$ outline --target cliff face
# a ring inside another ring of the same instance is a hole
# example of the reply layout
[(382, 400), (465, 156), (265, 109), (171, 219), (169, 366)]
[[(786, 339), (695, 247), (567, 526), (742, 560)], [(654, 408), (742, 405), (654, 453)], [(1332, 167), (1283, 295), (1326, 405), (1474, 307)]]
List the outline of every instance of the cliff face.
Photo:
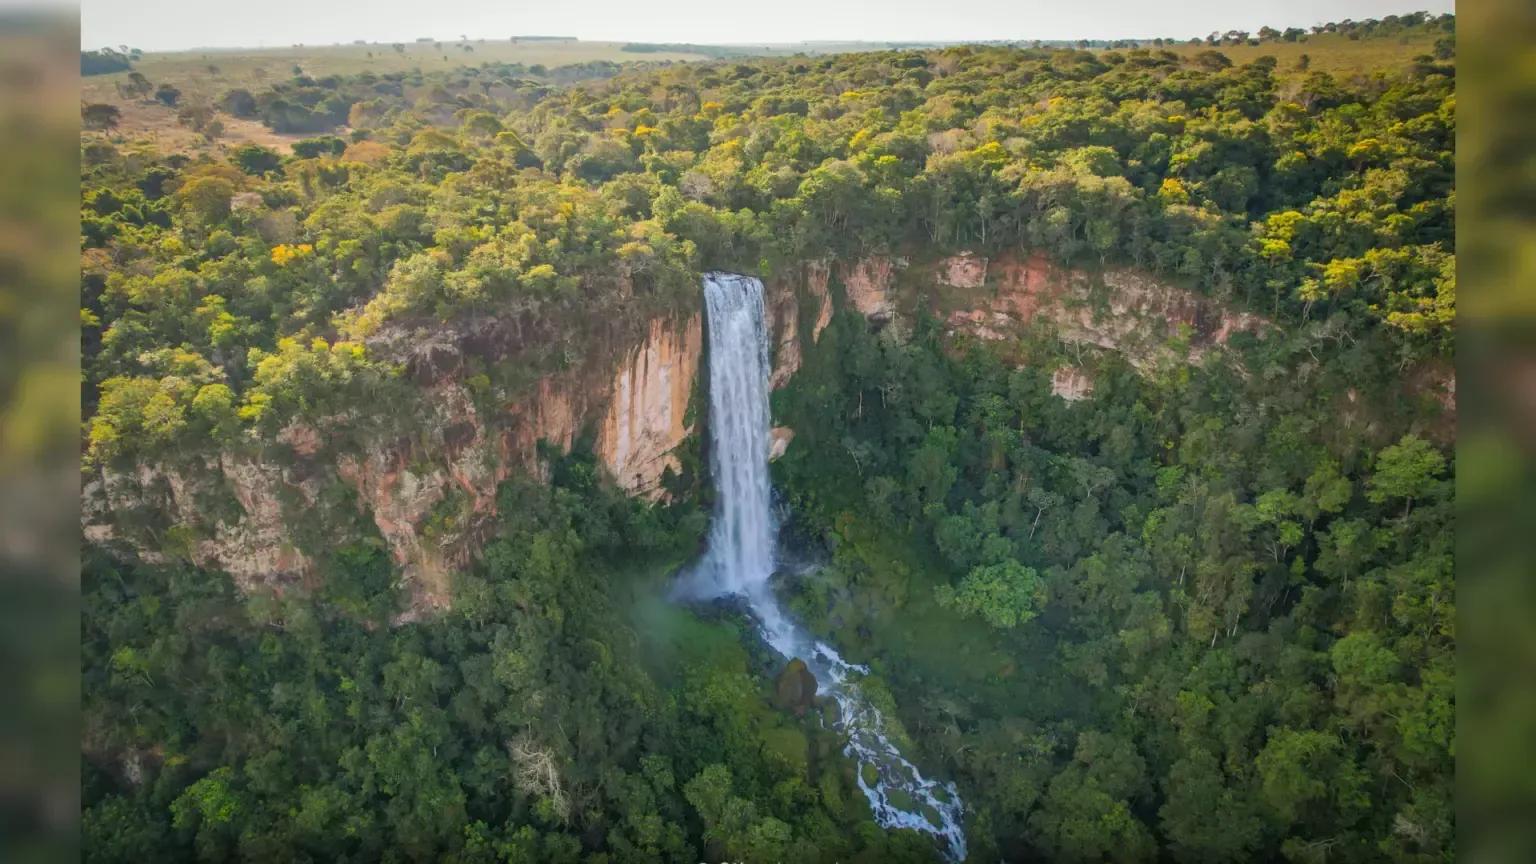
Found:
[[(770, 390), (777, 390), (785, 386), (799, 369), (803, 360), (799, 319), (799, 299), (796, 279), (776, 279), (765, 283), (765, 322), (770, 342), (772, 367), (769, 382)], [(828, 322), (831, 316), (830, 295), (825, 293), (825, 281), (823, 281), (823, 297), (826, 304), (826, 315)], [(822, 324), (813, 331), (813, 339), (819, 336)]]
[(963, 254), (942, 260), (934, 267), (934, 282), (943, 287), (962, 290), (938, 292), (933, 307), (950, 326), (952, 333), (965, 333), (988, 341), (1014, 337), (1027, 325), (1040, 319), (1052, 323), (1063, 341), (1084, 343), (1120, 353), (1140, 369), (1166, 359), (1198, 363), (1209, 349), (1223, 345), (1234, 332), (1258, 330), (1263, 323), (1257, 316), (1232, 312), (1213, 299), (1151, 279), (1144, 274), (1128, 269), (1109, 270), (1095, 275), (1064, 269), (1041, 257), (993, 260)]
[[(566, 450), (585, 431), (595, 432), (595, 455), (622, 488), (653, 501), (662, 498), (665, 471), (679, 469), (678, 449), (696, 429), (689, 411), (703, 364), (703, 318), (700, 311), (683, 319), (657, 318), (635, 325), (614, 324), (608, 334), (629, 349), (590, 350), (590, 359), (542, 376), (497, 403), (471, 373), (490, 361), (516, 365), (525, 323), (509, 318), (387, 330), (370, 340), (370, 351), (405, 368), (420, 397), (412, 419), (362, 435), (359, 417), (292, 424), (270, 441), (175, 466), (140, 465), (133, 473), (103, 472), (85, 487), (83, 519), (89, 540), (124, 543), (150, 561), (181, 557), (203, 567), (226, 570), (246, 592), (317, 584), (316, 552), (376, 533), (398, 565), (411, 599), (404, 621), (450, 604), (452, 575), (478, 552), (497, 513), (497, 486), (519, 468), (539, 471), (538, 441)], [(881, 255), (850, 262), (813, 262), (768, 280), (765, 295), (774, 390), (789, 383), (830, 322), (836, 301), (881, 324), (921, 306), (948, 323), (952, 337), (1011, 338), (1033, 321), (1049, 321), (1065, 340), (1123, 352), (1140, 367), (1168, 358), (1195, 362), (1234, 332), (1262, 325), (1253, 317), (1228, 313), (1212, 301), (1122, 270), (1092, 276), (1059, 268), (1040, 258), (992, 260), (964, 254), (921, 265)], [(1087, 398), (1094, 384), (1081, 369), (1056, 369), (1054, 391), (1066, 400)], [(774, 458), (787, 451), (794, 430), (774, 429)], [(403, 406), (377, 406), (383, 417)], [(834, 276), (844, 289), (835, 301)]]
[(677, 332), (662, 320), (651, 321), (648, 340), (628, 356), (612, 383), (612, 391), (596, 447), (604, 465), (625, 489), (653, 500), (661, 493), (660, 483), (666, 470), (680, 468), (675, 450), (693, 430), (687, 410), (702, 359), (702, 316), (696, 314)]
[(887, 256), (874, 256), (846, 264), (840, 269), (847, 297), (853, 308), (866, 317), (875, 320), (889, 318), (893, 310), (890, 295), (897, 266), (905, 266), (905, 261)]
[[(370, 350), (401, 365), (419, 389), (419, 416), (347, 445), (331, 446), (335, 434), (351, 425), (348, 418), (332, 418), (322, 430), (301, 422), (283, 429), (274, 440), (173, 467), (141, 465), (131, 473), (104, 471), (84, 486), (82, 519), (88, 540), (122, 543), (150, 562), (181, 557), (201, 567), (226, 570), (243, 592), (280, 591), (297, 584), (315, 585), (318, 574), (312, 551), (377, 531), (398, 566), (411, 599), (404, 621), (450, 604), (450, 576), (478, 551), (497, 511), (497, 486), (517, 469), (539, 470), (538, 441), (567, 451), (584, 428), (596, 430), (595, 455), (624, 488), (653, 500), (660, 496), (664, 470), (679, 467), (675, 450), (693, 432), (686, 415), (702, 355), (702, 318), (697, 314), (680, 322), (660, 317), (649, 321), (636, 346), (621, 354), (616, 368), (597, 361), (544, 376), (507, 404), (491, 406), (476, 398), (468, 362), (509, 337), (508, 321), (493, 321), (423, 332), (387, 331), (370, 341)], [(385, 416), (406, 406), (377, 406)]]

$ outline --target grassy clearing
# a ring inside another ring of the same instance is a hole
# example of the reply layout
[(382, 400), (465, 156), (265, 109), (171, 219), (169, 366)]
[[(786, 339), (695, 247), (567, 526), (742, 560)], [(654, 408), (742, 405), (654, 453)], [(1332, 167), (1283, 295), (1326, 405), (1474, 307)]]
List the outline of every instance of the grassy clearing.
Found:
[(177, 122), (177, 110), (152, 100), (136, 100), (119, 98), (115, 93), (108, 97), (95, 98), (85, 97), (88, 101), (110, 102), (122, 112), (117, 128), (106, 134), (86, 132), (82, 137), (89, 140), (101, 139), (116, 145), (146, 146), (156, 152), (221, 155), (234, 148), (247, 144), (257, 144), (289, 154), (293, 142), (315, 136), (311, 134), (278, 134), (262, 125), (259, 121), (236, 118), (220, 113), (218, 118), (225, 128), (218, 140), (211, 142)]
[[(493, 62), (555, 67), (597, 61), (623, 62), (701, 60), (703, 55), (664, 52), (643, 54), (623, 51), (621, 42), (446, 40), (436, 43), (404, 42), (399, 52), (389, 44), (372, 43), (360, 45), (304, 46), (264, 49), (215, 49), (162, 53), (146, 53), (134, 68), (155, 83), (170, 82), (188, 95), (216, 95), (234, 87), (257, 89), (291, 78), (297, 65), (308, 76), (353, 75), (368, 71), (378, 74), (416, 70), (428, 73)], [(127, 72), (82, 78), (82, 99), (119, 104), (115, 84), (126, 79)]]
[[(386, 44), (307, 46), (266, 49), (221, 49), (145, 54), (134, 66), (154, 84), (169, 83), (181, 90), (183, 103), (212, 102), (235, 87), (257, 91), (293, 77), (296, 68), (312, 77), (399, 72), (439, 72), (491, 62), (543, 65), (549, 68), (602, 60), (617, 62), (700, 60), (702, 55), (662, 52), (641, 54), (619, 50), (626, 43), (563, 41), (471, 41), (445, 40), (440, 43), (403, 43), (401, 52)], [(151, 144), (162, 152), (217, 153), (252, 142), (288, 153), (293, 142), (313, 135), (275, 133), (258, 122), (219, 115), (226, 129), (219, 141), (209, 142), (177, 123), (176, 110), (150, 99), (138, 100), (121, 97), (116, 86), (128, 77), (128, 72), (81, 78), (81, 100), (115, 105), (122, 113), (118, 127), (108, 139), (116, 143)]]
[(1219, 46), (1181, 44), (1163, 47), (1187, 58), (1209, 50), (1217, 50), (1238, 65), (1249, 63), (1267, 54), (1277, 59), (1277, 73), (1284, 75), (1299, 73), (1298, 60), (1304, 54), (1310, 58), (1309, 71), (1323, 71), (1338, 77), (1348, 78), (1357, 75), (1368, 75), (1372, 72), (1400, 68), (1419, 55), (1432, 54), (1438, 34), (1414, 33), (1401, 36), (1366, 38), (1351, 40), (1342, 34), (1327, 33), (1308, 36), (1306, 42), (1264, 42), (1258, 45)]

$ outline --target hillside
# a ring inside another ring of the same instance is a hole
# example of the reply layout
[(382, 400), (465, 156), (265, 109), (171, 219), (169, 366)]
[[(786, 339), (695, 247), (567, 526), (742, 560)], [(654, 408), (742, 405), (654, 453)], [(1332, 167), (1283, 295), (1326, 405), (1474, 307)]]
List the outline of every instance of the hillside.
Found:
[[(83, 76), (80, 97), (87, 103), (110, 104), (122, 111), (119, 134), (152, 141), (157, 148), (169, 151), (217, 150), (252, 142), (286, 151), (296, 137), (272, 132), (224, 112), (220, 120), (223, 129), (216, 137), (223, 146), (178, 123), (178, 109), (189, 105), (214, 107), (231, 90), (257, 91), (301, 74), (317, 80), (333, 76), (446, 74), (487, 63), (543, 70), (597, 64), (601, 67), (640, 61), (670, 62), (706, 59), (704, 55), (666, 51), (640, 54), (623, 51), (624, 43), (545, 39), (480, 40), (436, 39), (422, 41), (253, 49), (220, 49), (142, 53), (132, 64), (132, 72), (144, 75), (153, 88), (137, 98), (122, 91), (131, 84), (129, 71)], [(153, 89), (168, 84), (179, 93), (174, 106), (152, 97)]]
[[(1308, 40), (1316, 68), (1298, 70), (1266, 45), (1061, 49), (973, 46), (678, 63), (532, 65), (527, 58), (437, 69), (324, 69), (319, 53), (260, 78), (239, 62), (158, 98), (174, 67), (139, 60), (130, 111), (81, 133), (82, 528), (88, 541), (82, 619), (85, 860), (821, 861), (1054, 860), (1443, 860), (1456, 854), (1451, 798), (1454, 704), (1455, 64), (1419, 50), (1446, 21), (1406, 35)], [(676, 589), (711, 537), (724, 490), (709, 465), (720, 436), (707, 373), (717, 350), (701, 293), (709, 270), (760, 279), (779, 565), (770, 585), (800, 627), (846, 657), (883, 739), (962, 800), (964, 844), (941, 844), (933, 804), (870, 796), (872, 764), (852, 752), (836, 707), (730, 598), (684, 603)], [(176, 137), (146, 138), (144, 125), (180, 114)]]
[[(524, 74), (535, 68), (541, 77), (556, 69), (555, 80), (612, 75), (618, 68), (610, 66), (763, 57), (821, 56), (841, 53), (944, 48), (946, 43), (826, 42), (712, 45), (600, 42), (525, 36), (506, 40), (421, 38), (409, 42), (136, 53), (86, 72), (82, 80), (82, 101), (115, 106), (121, 113), (117, 129), (122, 135), (152, 142), (159, 150), (218, 152), (250, 142), (286, 152), (296, 136), (263, 129), (224, 110), (217, 135), (201, 135), (203, 123), (188, 124), (178, 116), (187, 105), (217, 109), (231, 90), (257, 91), (294, 75), (323, 80), (335, 77), (429, 75), (507, 67)], [(1196, 63), (1203, 52), (1216, 49), (1239, 66), (1273, 56), (1277, 78), (1302, 80), (1310, 70), (1348, 78), (1407, 68), (1420, 57), (1447, 59), (1447, 43), (1454, 41), (1454, 19), (1426, 19), (1423, 15), (1364, 22), (1254, 35), (1232, 31), (1219, 38), (1122, 40), (1115, 42), (1080, 41), (1081, 48), (1105, 52), (1140, 48), (1172, 51), (1186, 63)], [(134, 95), (130, 71), (143, 76), (151, 88)], [(179, 94), (172, 103), (152, 95), (163, 84)], [(1033, 47), (1050, 50), (1073, 47), (1070, 43), (1033, 41)], [(990, 44), (1007, 47), (1029, 47), (1030, 40)], [(103, 75), (93, 70), (130, 67)]]

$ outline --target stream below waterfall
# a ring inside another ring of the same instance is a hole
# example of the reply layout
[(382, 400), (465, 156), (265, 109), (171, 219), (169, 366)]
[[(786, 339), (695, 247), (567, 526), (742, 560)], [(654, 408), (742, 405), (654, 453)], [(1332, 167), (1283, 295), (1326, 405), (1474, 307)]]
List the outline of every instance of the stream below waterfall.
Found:
[(967, 855), (962, 823), (963, 804), (954, 785), (925, 778), (885, 734), (882, 713), (860, 694), (859, 681), (869, 668), (845, 662), (832, 647), (812, 639), (782, 612), (768, 583), (775, 570), (777, 526), (772, 512), (768, 460), (770, 432), (768, 335), (766, 331), (762, 282), (752, 277), (710, 272), (704, 279), (708, 335), (708, 390), (712, 443), (710, 463), (718, 499), (705, 555), (689, 579), (689, 592), (699, 596), (740, 596), (756, 616), (762, 637), (786, 660), (800, 657), (840, 708), (835, 727), (848, 739), (844, 753), (858, 763), (858, 784), (872, 808), (877, 823), (886, 828), (911, 828), (942, 838), (948, 859), (959, 862)]

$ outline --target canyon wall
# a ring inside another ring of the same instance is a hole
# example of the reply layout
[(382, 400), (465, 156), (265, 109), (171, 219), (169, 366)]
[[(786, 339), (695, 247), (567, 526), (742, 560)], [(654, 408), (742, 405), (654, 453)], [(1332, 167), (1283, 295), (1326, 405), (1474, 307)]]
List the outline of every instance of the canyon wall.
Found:
[(702, 315), (694, 314), (679, 331), (660, 319), (651, 322), (648, 340), (628, 356), (614, 380), (608, 406), (597, 441), (597, 451), (603, 463), (623, 488), (653, 500), (660, 496), (664, 472), (681, 468), (675, 451), (694, 430), (687, 413), (702, 359)]
[[(702, 358), (702, 315), (650, 319), (635, 346), (619, 354), (618, 366), (596, 362), (541, 377), (509, 403), (491, 407), (476, 399), (467, 359), (504, 335), (505, 321), (417, 332), (387, 331), (370, 341), (370, 350), (399, 364), (418, 388), (417, 415), (352, 444), (329, 446), (356, 418), (328, 418), (322, 428), (298, 422), (278, 432), (275, 441), (259, 442), (174, 466), (140, 465), (131, 472), (100, 470), (83, 488), (82, 522), (86, 538), (99, 543), (120, 543), (151, 563), (182, 559), (201, 567), (227, 571), (243, 592), (282, 591), (293, 585), (316, 586), (315, 550), (354, 541), (376, 530), (399, 569), (410, 598), (404, 621), (449, 605), (451, 573), (467, 564), (482, 545), (497, 514), (497, 486), (519, 469), (541, 471), (538, 441), (566, 451), (584, 430), (595, 431), (594, 452), (602, 466), (627, 490), (651, 500), (662, 497), (665, 471), (680, 467), (676, 451), (694, 430), (687, 412)], [(382, 417), (405, 406), (378, 406)]]
[[(541, 471), (538, 441), (566, 451), (587, 432), (601, 466), (627, 491), (655, 502), (665, 497), (665, 475), (682, 467), (678, 452), (697, 427), (689, 405), (702, 406), (703, 323), (701, 313), (614, 326), (629, 349), (593, 350), (590, 360), (539, 377), (507, 399), (488, 400), (472, 372), (522, 338), (522, 323), (492, 317), (453, 324), (386, 329), (369, 340), (369, 351), (404, 368), (420, 399), (410, 419), (363, 435), (359, 417), (333, 417), (321, 423), (294, 423), (269, 440), (171, 466), (141, 465), (129, 472), (101, 471), (85, 485), (82, 519), (88, 540), (123, 544), (150, 561), (182, 560), (228, 572), (247, 593), (317, 585), (316, 552), (373, 535), (382, 539), (409, 594), (405, 621), (450, 605), (452, 573), (470, 563), (495, 524), (498, 485), (518, 469)], [(1141, 368), (1168, 358), (1195, 363), (1234, 332), (1262, 327), (1258, 319), (1225, 311), (1213, 301), (1124, 270), (1091, 275), (1063, 269), (1040, 258), (994, 260), (963, 254), (915, 265), (900, 257), (876, 256), (846, 262), (814, 261), (769, 279), (765, 286), (772, 389), (788, 385), (842, 303), (881, 326), (924, 308), (947, 323), (950, 336), (996, 341), (1015, 337), (1033, 322), (1047, 321), (1064, 340), (1121, 352)], [(1053, 390), (1068, 401), (1089, 397), (1093, 380), (1076, 366), (1055, 370)], [(774, 459), (788, 451), (794, 430), (774, 429)], [(403, 406), (378, 406), (384, 420)]]
[[(1018, 333), (1024, 325), (1043, 319), (1053, 324), (1062, 341), (1087, 343), (1125, 355), (1139, 369), (1167, 359), (1198, 363), (1210, 348), (1223, 345), (1234, 332), (1258, 330), (1262, 320), (1250, 314), (1232, 312), (1214, 299), (1158, 281), (1131, 269), (1111, 269), (1092, 275), (1059, 267), (1041, 257), (990, 261), (972, 256), (956, 256), (939, 262), (937, 283), (953, 288), (982, 289), (976, 293), (952, 292), (943, 296), (950, 327), (986, 339), (997, 339)], [(966, 305), (955, 309), (956, 300)]]
[[(989, 262), (968, 257), (963, 269), (980, 267), (987, 275), (987, 290), (965, 310), (949, 309), (947, 320), (954, 329), (986, 339), (1003, 338), (1038, 320), (1049, 322), (1061, 340), (1116, 352), (1144, 373), (1160, 366), (1202, 363), (1210, 350), (1223, 348), (1233, 333), (1258, 331), (1269, 325), (1253, 314), (1233, 311), (1215, 299), (1152, 279), (1144, 273), (1129, 269), (1110, 269), (1092, 276), (1058, 267), (1042, 257)], [(1086, 370), (1074, 366), (1057, 368), (1053, 376), (1053, 392), (1070, 403), (1091, 395), (1094, 381)], [(950, 274), (956, 270), (956, 258), (944, 262)]]

